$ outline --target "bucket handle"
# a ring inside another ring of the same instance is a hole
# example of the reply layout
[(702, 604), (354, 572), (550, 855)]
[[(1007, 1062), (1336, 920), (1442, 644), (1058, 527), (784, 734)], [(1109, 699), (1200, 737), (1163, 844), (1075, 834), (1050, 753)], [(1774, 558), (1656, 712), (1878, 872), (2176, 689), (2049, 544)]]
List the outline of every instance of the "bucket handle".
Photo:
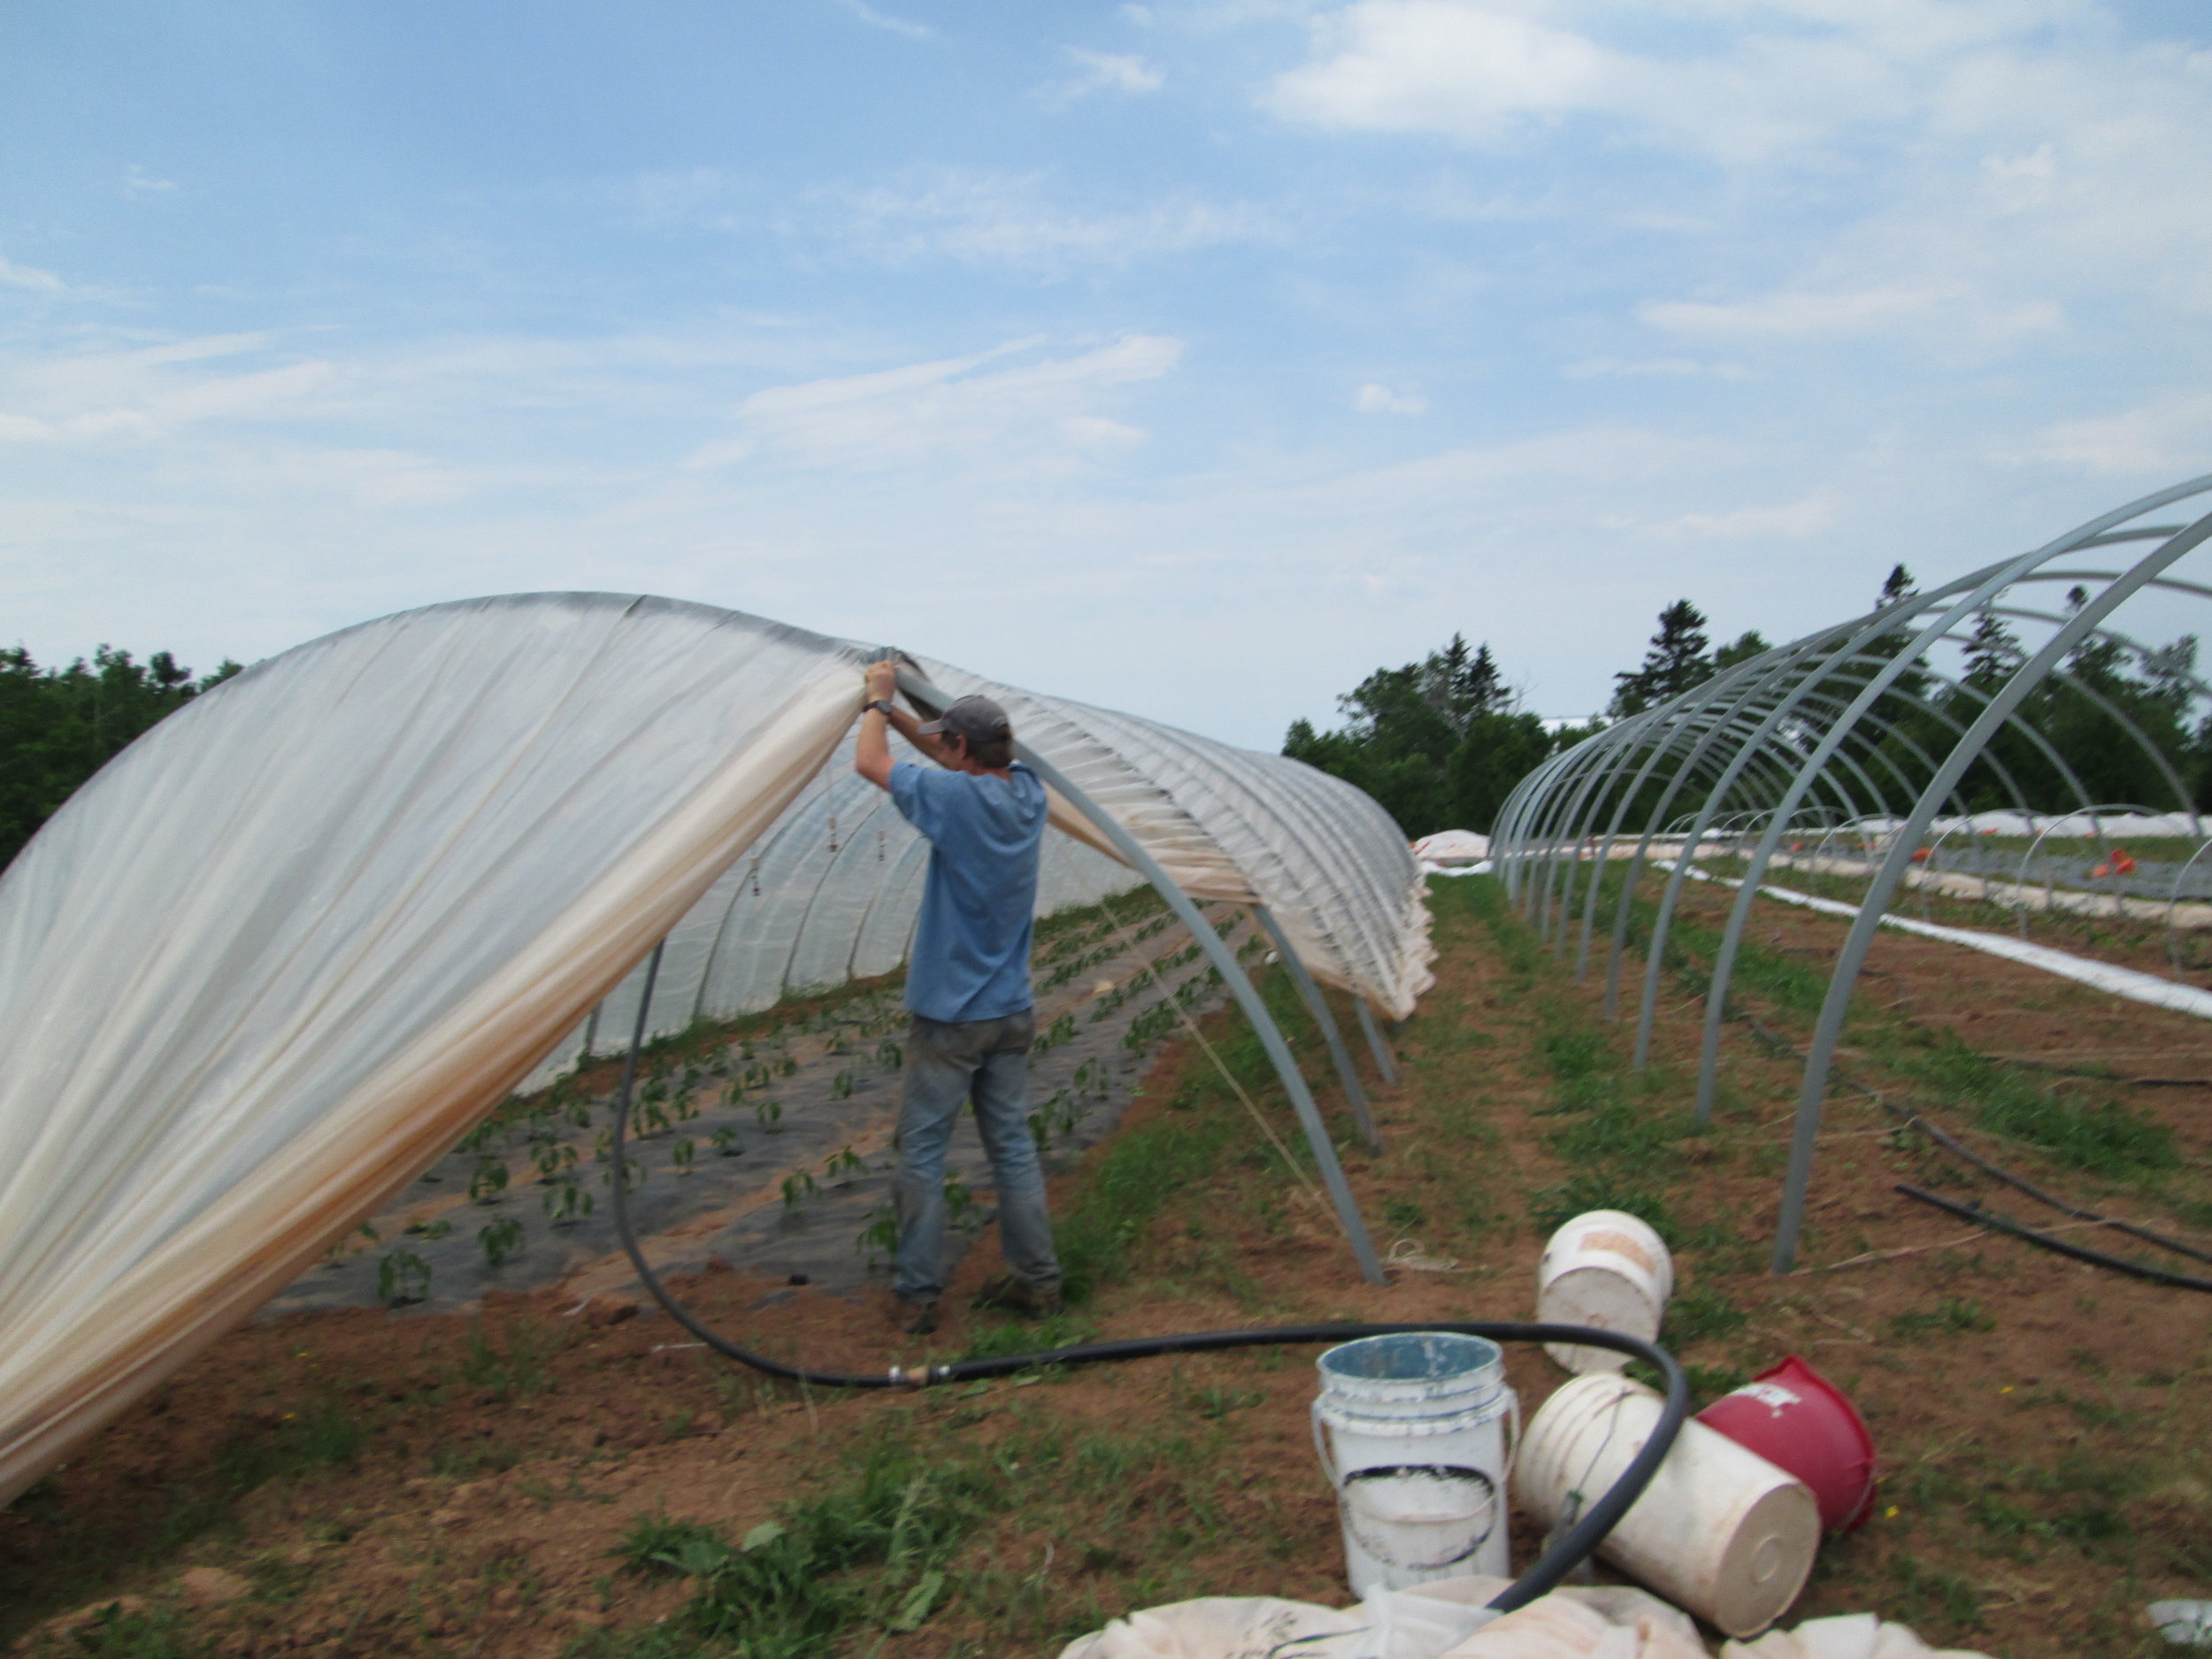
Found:
[[(1336, 1468), (1327, 1425), (1321, 1415), (1320, 1402), (1317, 1400), (1310, 1408), (1310, 1419), (1316, 1452), (1324, 1471), (1333, 1487), (1340, 1488), (1342, 1482)], [(1522, 1424), (1518, 1392), (1508, 1388), (1509, 1424), (1504, 1460), (1504, 1476), (1509, 1484), (1513, 1478), (1522, 1439)]]
[(1310, 1422), (1316, 1452), (1333, 1489), (1340, 1488), (1341, 1483), (1336, 1469), (1326, 1424), (1323, 1420), (1319, 1409), (1319, 1403), (1317, 1400), (1310, 1409)]

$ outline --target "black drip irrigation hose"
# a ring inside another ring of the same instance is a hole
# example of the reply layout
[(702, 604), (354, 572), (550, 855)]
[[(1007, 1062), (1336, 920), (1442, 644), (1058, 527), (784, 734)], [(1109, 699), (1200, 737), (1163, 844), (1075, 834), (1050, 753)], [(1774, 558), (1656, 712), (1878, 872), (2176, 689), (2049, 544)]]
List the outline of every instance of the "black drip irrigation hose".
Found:
[[(2212, 1252), (2121, 1218), (2109, 1217), (2053, 1194), (1977, 1153), (1918, 1110), (1897, 1102), (1838, 1067), (1832, 1071), (1836, 1079), (1869, 1096), (1907, 1127), (1924, 1134), (1947, 1151), (1983, 1173), (2071, 1217), (2109, 1228), (2174, 1253), (2212, 1263)], [(2138, 1276), (2192, 1288), (2212, 1288), (2202, 1279), (2150, 1268)], [(1786, 1052), (1804, 1056), (1794, 1045), (1764, 1027), (1755, 1018), (1746, 1017), (1755, 1034)], [(2093, 1251), (2070, 1251), (2085, 1260), (2125, 1268), (2124, 1259)], [(1917, 1188), (1901, 1185), (1896, 1190), (1937, 1202)], [(2041, 1237), (2032, 1229), (2025, 1229), (2023, 1236)], [(1977, 1203), (1974, 1214), (1985, 1214)]]
[(1978, 1203), (1961, 1204), (1908, 1183), (1898, 1183), (1894, 1190), (1912, 1199), (1946, 1211), (1978, 1225), (1992, 1228), (2064, 1256), (2166, 1286), (2212, 1293), (2212, 1279), (2193, 1276), (2140, 1263), (2062, 1240), (1985, 1209)]
[(1617, 1333), (1571, 1325), (1514, 1322), (1341, 1323), (1179, 1333), (1114, 1340), (873, 1373), (823, 1371), (787, 1364), (734, 1344), (699, 1320), (674, 1297), (643, 1256), (627, 1208), (626, 1133), (634, 1084), (663, 949), (657, 945), (650, 959), (618, 1098), (612, 1143), (612, 1194), (617, 1231), (641, 1282), (670, 1317), (710, 1348), (766, 1375), (810, 1386), (858, 1389), (914, 1389), (947, 1383), (993, 1379), (1050, 1366), (1112, 1363), (1170, 1355), (1247, 1348), (1342, 1342), (1375, 1335), (1439, 1333), (1479, 1337), (1496, 1342), (1554, 1342), (1601, 1347), (1629, 1356), (1660, 1371), (1665, 1384), (1663, 1410), (1649, 1436), (1612, 1486), (1594, 1502), (1489, 1607), (1509, 1612), (1548, 1594), (1593, 1553), (1644, 1492), (1671, 1449), (1688, 1411), (1689, 1390), (1686, 1373), (1672, 1356), (1656, 1345)]

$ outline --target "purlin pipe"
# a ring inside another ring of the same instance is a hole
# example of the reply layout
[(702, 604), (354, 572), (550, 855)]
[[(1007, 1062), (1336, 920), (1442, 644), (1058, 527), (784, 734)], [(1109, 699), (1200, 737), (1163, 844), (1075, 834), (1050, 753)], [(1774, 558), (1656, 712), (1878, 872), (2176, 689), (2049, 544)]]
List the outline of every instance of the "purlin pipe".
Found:
[[(2168, 573), (2176, 559), (2208, 539), (2199, 525), (2129, 523), (2212, 487), (2208, 475), (2147, 495), (2046, 543), (1770, 652), (1551, 757), (1523, 780), (1500, 812), (1493, 852), (1509, 896), (1547, 944), (1570, 922), (1562, 911), (1579, 899), (1585, 941), (1575, 967), (1586, 974), (1599, 889), (1625, 824), (1641, 815), (1645, 823), (1617, 897), (1615, 954), (1608, 964), (1608, 1014), (1617, 1007), (1622, 925), (1670, 803), (1687, 787), (1704, 798), (1686, 822), (1685, 853), (1694, 853), (1701, 833), (1717, 821), (1739, 825), (1758, 876), (1811, 804), (1835, 800), (1852, 810), (1854, 778), (1886, 810), (1892, 780), (1907, 792), (1885, 846), (1875, 853), (1876, 887), (1835, 961), (1807, 1068), (1774, 1266), (1785, 1271), (1792, 1260), (1819, 1109), (1813, 1077), (1833, 1048), (1874, 913), (1881, 910), (1942, 803), (1968, 811), (1963, 786), (1978, 767), (2024, 810), (2045, 768), (2075, 800), (2090, 799), (2079, 776), (2033, 722), (2025, 697), (2043, 686), (2079, 694), (2088, 716), (2110, 721), (2121, 746), (2143, 752), (2170, 790), (2176, 770), (2125, 710), (2067, 671), (2067, 654), (2090, 641), (2108, 640), (2145, 659), (2147, 649), (2108, 625), (2112, 611), (2139, 590), (2178, 591), (2212, 599), (2212, 588)], [(1982, 611), (2038, 617), (2006, 607), (2015, 584), (2078, 579), (2109, 584), (2032, 656), (2024, 651), (1986, 687), (1946, 674), (1924, 659), (1932, 647), (1959, 648), (1958, 625)], [(2076, 572), (2068, 567), (2084, 549), (2146, 541), (2158, 544), (2124, 570)], [(1995, 740), (2018, 733), (2039, 775), (2015, 779)], [(1741, 939), (1756, 880), (1740, 894), (1725, 939)], [(1581, 893), (1581, 872), (1561, 868), (1594, 841), (1598, 850)], [(1709, 1040), (1701, 1056), (1701, 1093), (1709, 1098), (1716, 1060)], [(1786, 780), (1778, 798), (1745, 816), (1774, 788), (1764, 774), (1779, 764)], [(1717, 964), (1708, 1016), (1725, 996), (1728, 974)], [(1714, 778), (1706, 756), (1732, 748), (1738, 750)], [(1664, 801), (1649, 806), (1645, 784), (1664, 780)], [(1667, 885), (1677, 896), (1686, 856)], [(1827, 702), (1855, 690), (1839, 714)], [(2191, 675), (2185, 688), (2202, 695), (2208, 687)]]

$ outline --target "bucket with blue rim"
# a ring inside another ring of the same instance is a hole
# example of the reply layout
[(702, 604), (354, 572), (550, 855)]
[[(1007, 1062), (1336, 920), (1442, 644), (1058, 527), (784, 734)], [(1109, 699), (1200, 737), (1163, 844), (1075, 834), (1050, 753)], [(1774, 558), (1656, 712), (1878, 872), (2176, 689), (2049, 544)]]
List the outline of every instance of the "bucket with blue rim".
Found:
[(1356, 1594), (1474, 1573), (1509, 1577), (1507, 1479), (1518, 1429), (1517, 1399), (1505, 1382), (1502, 1348), (1487, 1339), (1448, 1333), (1410, 1333), (1366, 1338), (1330, 1348), (1317, 1360), (1321, 1386), (1311, 1411), (1317, 1452), (1337, 1495), (1349, 1586)]

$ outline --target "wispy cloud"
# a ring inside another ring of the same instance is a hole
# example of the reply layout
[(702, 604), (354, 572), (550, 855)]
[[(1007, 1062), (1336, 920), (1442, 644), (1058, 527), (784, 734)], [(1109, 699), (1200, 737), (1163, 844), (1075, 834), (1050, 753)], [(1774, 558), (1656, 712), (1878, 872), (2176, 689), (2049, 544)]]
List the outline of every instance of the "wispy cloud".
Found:
[(138, 164), (133, 164), (126, 169), (121, 187), (127, 196), (136, 199), (175, 192), (180, 188), (174, 181), (154, 174)]
[(1568, 379), (1627, 378), (1651, 376), (1672, 378), (1706, 377), (1734, 380), (1751, 379), (1751, 373), (1744, 365), (1725, 361), (1709, 361), (1677, 357), (1632, 359), (1605, 356), (1580, 361), (1565, 366), (1561, 372)]
[(1108, 92), (1137, 96), (1159, 91), (1164, 83), (1164, 73), (1136, 54), (1114, 54), (1070, 47), (1065, 53), (1079, 67), (1073, 75), (1049, 82), (1039, 88), (1035, 96), (1049, 107), (1061, 107), (1094, 93)]
[(1772, 508), (1749, 505), (1720, 511), (1691, 512), (1659, 526), (1661, 533), (1688, 537), (1729, 540), (1786, 538), (1800, 540), (1832, 527), (1839, 515), (1839, 502), (1832, 495), (1822, 493)]
[(2023, 454), (2010, 458), (2023, 464), (2051, 463), (2095, 474), (2112, 476), (2180, 476), (2212, 471), (2212, 394), (2193, 392), (2162, 396), (2119, 413), (2058, 422), (2046, 427)]
[(36, 292), (60, 294), (67, 291), (67, 285), (57, 275), (48, 271), (18, 264), (0, 256), (0, 284)]
[(787, 465), (875, 472), (951, 457), (997, 475), (1059, 471), (1144, 442), (1147, 433), (1104, 412), (1114, 389), (1170, 374), (1181, 358), (1182, 342), (1168, 337), (1133, 334), (1103, 347), (1068, 357), (1039, 357), (1039, 340), (1017, 341), (972, 356), (765, 389), (747, 398), (735, 412), (733, 435), (703, 445), (688, 459), (693, 467), (726, 467), (766, 454)]
[(1425, 412), (1428, 407), (1427, 400), (1417, 393), (1400, 393), (1383, 384), (1370, 382), (1360, 387), (1353, 398), (1352, 407), (1358, 412), (1417, 415)]
[(1079, 267), (1120, 267), (1164, 255), (1271, 239), (1279, 234), (1269, 214), (1247, 202), (1216, 200), (1186, 188), (1138, 200), (1085, 198), (1042, 171), (949, 166), (905, 168), (865, 184), (829, 183), (783, 196), (756, 179), (708, 165), (639, 174), (613, 189), (587, 193), (586, 200), (612, 200), (651, 230), (698, 229), (755, 239), (774, 238), (813, 258), (851, 257), (894, 266), (932, 258), (1005, 267), (1030, 276), (1050, 278)]
[[(1638, 9), (1655, 27), (1621, 30), (1621, 10), (1593, 0), (1356, 0), (1314, 15), (1309, 61), (1278, 76), (1263, 101), (1281, 118), (1322, 127), (1432, 133), (1477, 145), (1510, 142), (1573, 118), (1624, 122), (1655, 142), (1740, 164), (1784, 157), (1928, 111), (1959, 92), (1962, 66), (2044, 42), (2054, 28), (2083, 21), (2087, 10), (2056, 0), (1952, 5), (1924, 0), (1848, 7), (1802, 0), (1747, 0), (1721, 8), (1688, 0)], [(1726, 17), (1720, 40), (1699, 26)], [(1671, 23), (1679, 50), (1663, 50)]]
[(913, 39), (932, 39), (937, 32), (928, 25), (884, 12), (861, 0), (834, 0), (842, 10), (871, 27)]
[(926, 257), (1015, 266), (1047, 274), (1079, 264), (1116, 265), (1158, 255), (1257, 240), (1271, 233), (1264, 214), (1245, 204), (1218, 204), (1184, 191), (1121, 211), (1066, 206), (1048, 195), (1041, 175), (942, 168), (896, 183), (828, 196), (843, 218), (835, 231), (849, 245), (875, 258), (895, 262)]
[(1898, 333), (1931, 326), (1968, 329), (1985, 341), (2050, 330), (2063, 321), (2059, 307), (2048, 302), (1991, 303), (1962, 286), (1927, 288), (1884, 286), (1836, 292), (1783, 291), (1735, 302), (1648, 301), (1636, 307), (1639, 320), (1666, 332), (1717, 339), (1748, 340), (1844, 339)]

